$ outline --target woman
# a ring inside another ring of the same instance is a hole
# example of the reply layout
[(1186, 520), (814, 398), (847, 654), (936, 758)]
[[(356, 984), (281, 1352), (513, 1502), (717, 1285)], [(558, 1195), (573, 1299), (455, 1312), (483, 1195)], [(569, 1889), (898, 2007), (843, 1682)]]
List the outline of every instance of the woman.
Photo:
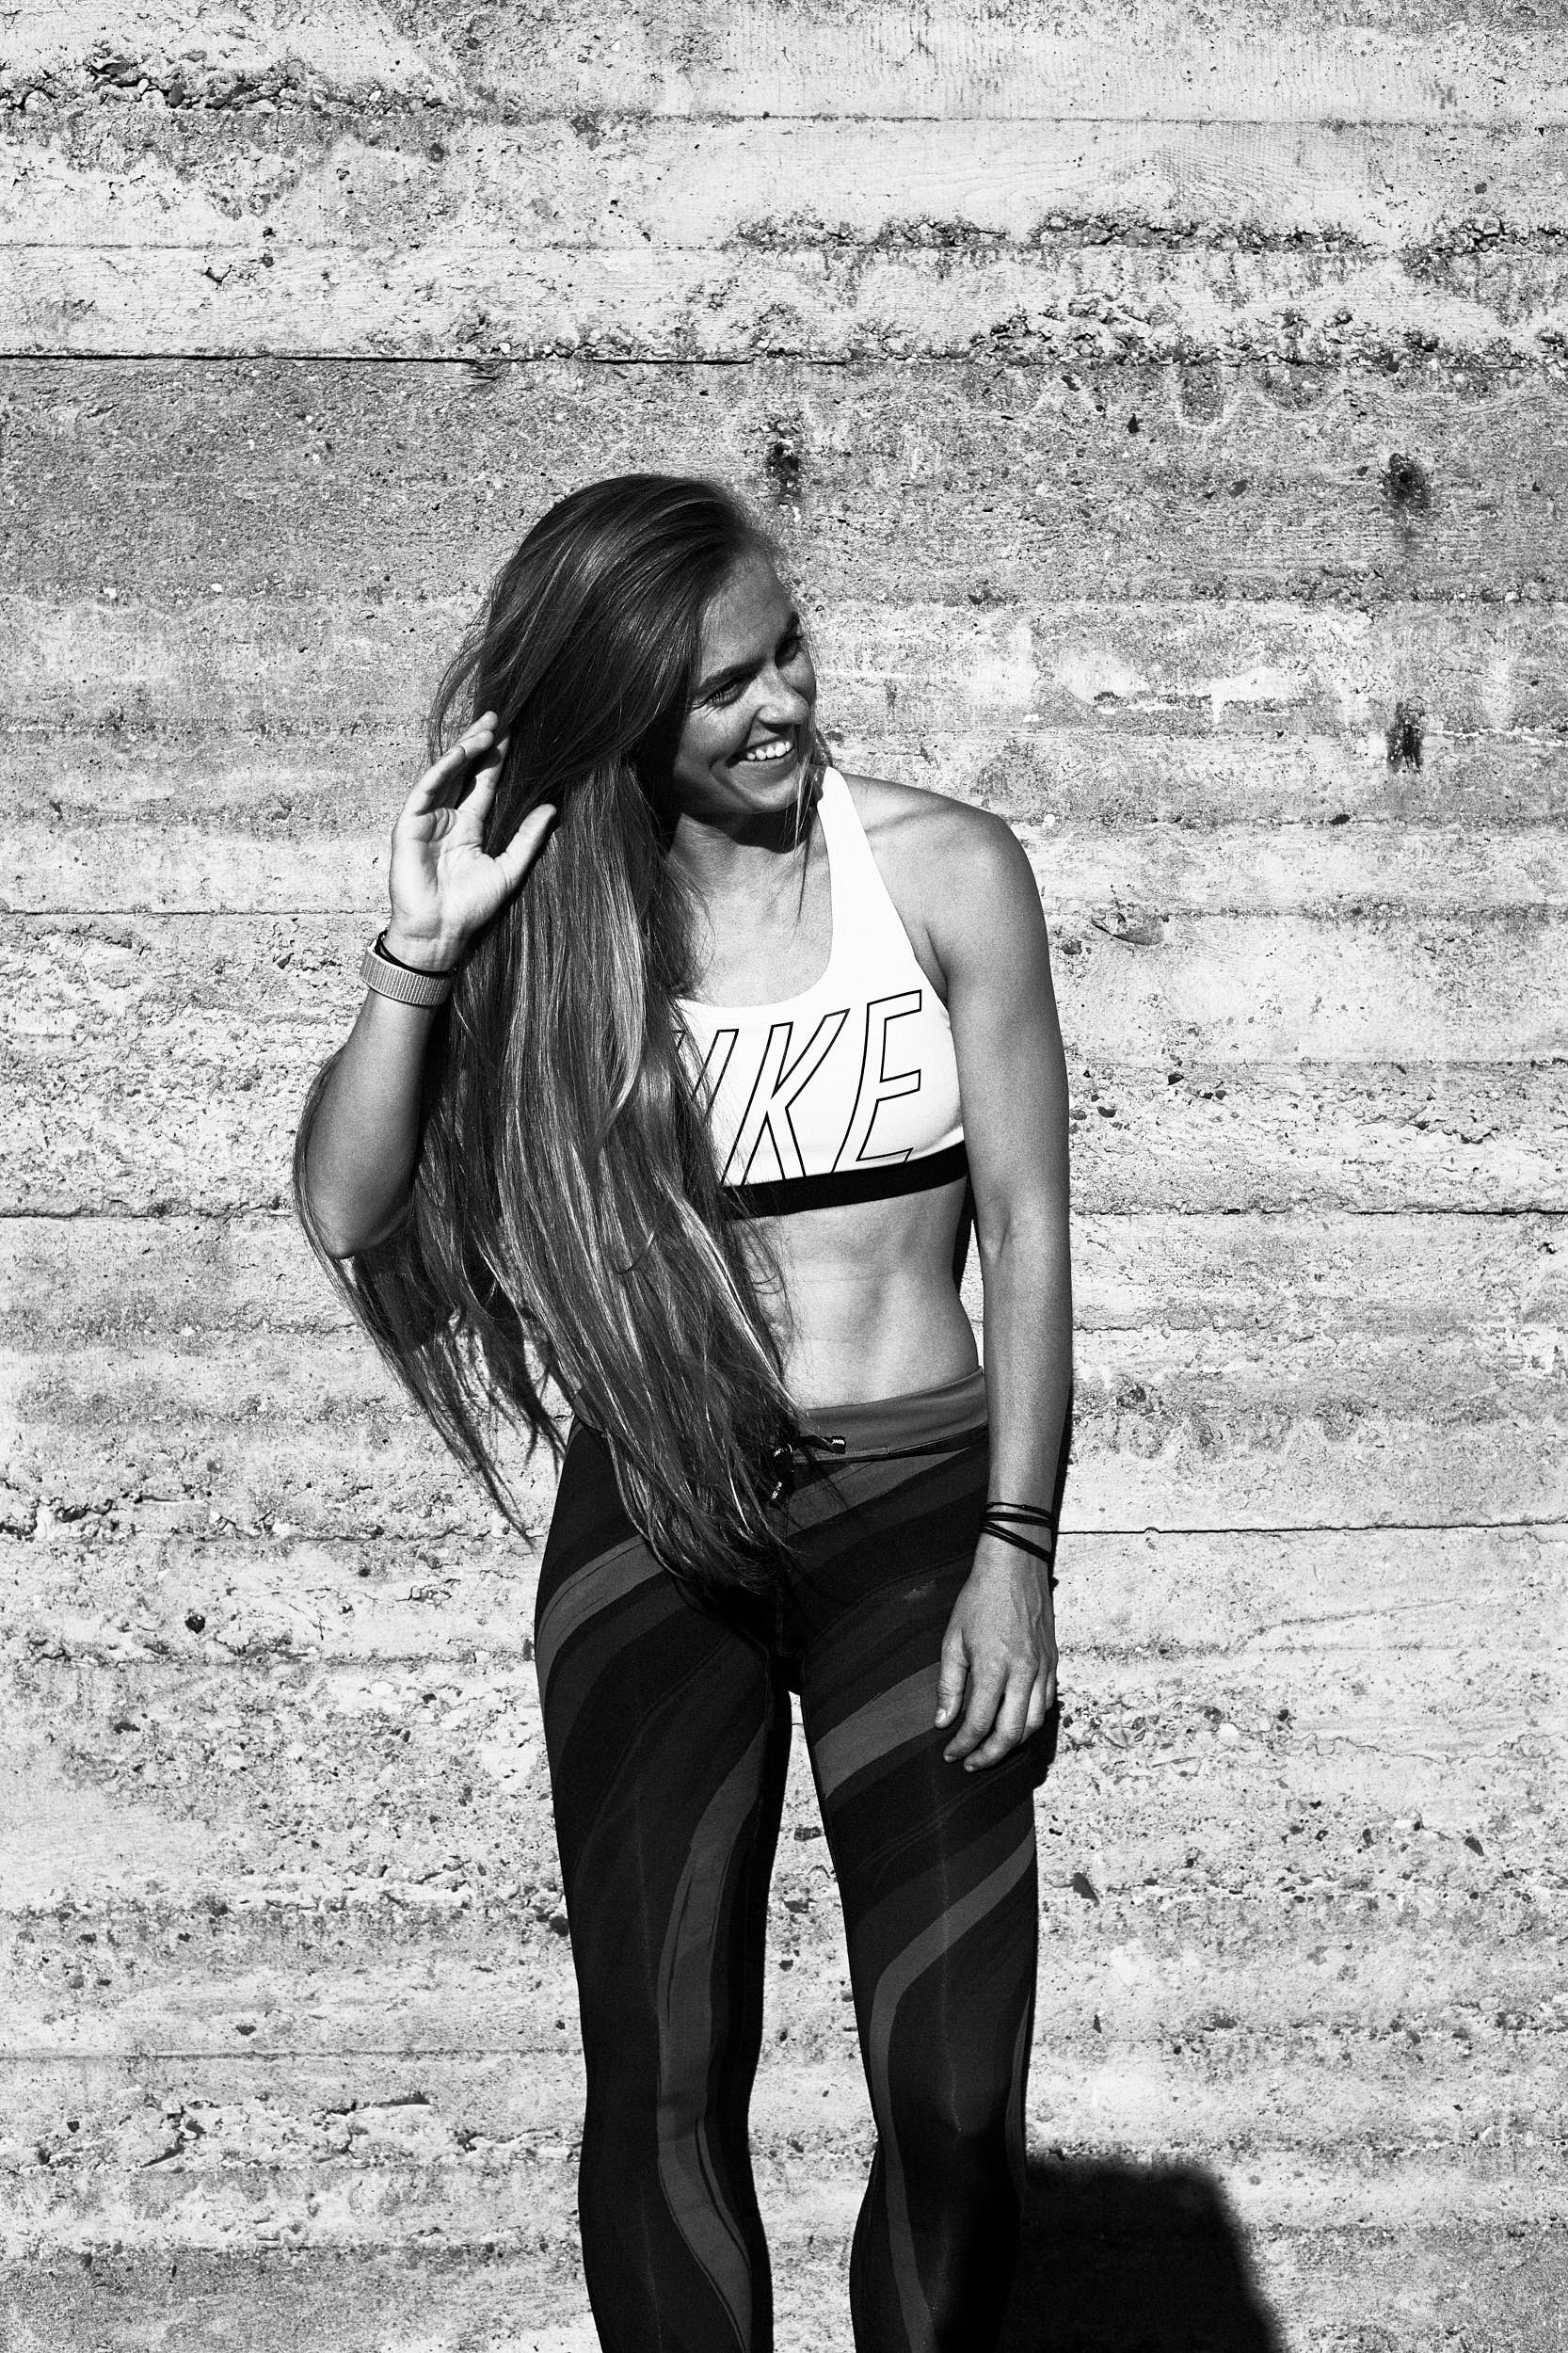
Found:
[[(601, 2343), (614, 2353), (763, 2353), (772, 2344), (771, 2274), (751, 2177), (746, 2114), (760, 2040), (764, 1919), (796, 1694), (844, 1911), (856, 2017), (878, 2138), (850, 2260), (856, 2345), (888, 2353), (994, 2344), (1016, 2256), (1037, 1942), (1032, 1793), (1048, 1763), (1056, 1697), (1049, 1554), (1067, 1454), (1071, 1386), (1065, 1077), (1039, 899), (1024, 852), (1003, 822), (945, 797), (834, 771), (816, 729), (813, 662), (770, 542), (734, 498), (712, 483), (638, 474), (588, 485), (546, 513), (504, 568), (436, 700), (428, 767), (393, 827), (388, 924), (363, 965), (369, 989), (349, 1039), (316, 1077), (301, 1124), (295, 1184), (304, 1224), (361, 1320), (445, 1439), (515, 1520), (501, 1425), (548, 1440), (561, 1473), (539, 1576), (536, 1652), (588, 2076), (579, 2197), (585, 2275)], [(958, 1289), (972, 1217), (982, 1249), (987, 1347), (983, 1371)], [(565, 1459), (545, 1390), (570, 1401)]]

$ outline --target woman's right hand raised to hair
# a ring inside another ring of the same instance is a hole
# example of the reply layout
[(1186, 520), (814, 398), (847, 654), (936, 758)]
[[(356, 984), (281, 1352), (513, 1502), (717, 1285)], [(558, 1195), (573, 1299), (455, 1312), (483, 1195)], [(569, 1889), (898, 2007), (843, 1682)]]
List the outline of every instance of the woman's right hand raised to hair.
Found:
[[(390, 953), (407, 963), (437, 970), (458, 963), (469, 943), (518, 888), (539, 852), (558, 812), (553, 804), (542, 803), (527, 815), (504, 851), (492, 857), (481, 844), (508, 742), (495, 737), (496, 712), (482, 713), (449, 751), (425, 771), (408, 795), (392, 829), (389, 882), (392, 913), (384, 935)], [(468, 790), (455, 807), (439, 806), (444, 788), (470, 767), (473, 771)]]

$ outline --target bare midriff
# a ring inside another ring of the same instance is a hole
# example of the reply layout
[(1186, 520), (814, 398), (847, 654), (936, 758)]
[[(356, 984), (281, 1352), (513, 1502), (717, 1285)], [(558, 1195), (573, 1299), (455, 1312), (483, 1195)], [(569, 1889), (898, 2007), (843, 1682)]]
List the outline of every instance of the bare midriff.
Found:
[(768, 1310), (784, 1356), (786, 1385), (801, 1409), (895, 1396), (958, 1379), (980, 1363), (971, 1323), (952, 1281), (952, 1255), (966, 1190), (961, 1180), (920, 1193), (758, 1220), (776, 1254), (786, 1288), (793, 1331)]

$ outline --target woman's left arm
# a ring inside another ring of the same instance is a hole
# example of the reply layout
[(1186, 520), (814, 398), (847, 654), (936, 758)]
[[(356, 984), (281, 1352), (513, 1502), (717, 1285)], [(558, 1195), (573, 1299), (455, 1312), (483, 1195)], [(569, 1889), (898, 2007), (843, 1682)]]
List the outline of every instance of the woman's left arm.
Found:
[[(1005, 822), (965, 806), (954, 812), (932, 939), (946, 974), (983, 1276), (984, 1352), (991, 1436), (989, 1498), (1056, 1511), (1073, 1395), (1067, 1079), (1039, 892), (1025, 851)], [(955, 1726), (944, 1755), (972, 1770), (993, 1764), (1041, 1727), (1055, 1700), (1057, 1656), (1049, 1573), (1033, 1556), (986, 1532), (952, 1615), (943, 1645), (936, 1724)], [(1018, 1533), (1050, 1549), (1050, 1534), (1025, 1525)]]

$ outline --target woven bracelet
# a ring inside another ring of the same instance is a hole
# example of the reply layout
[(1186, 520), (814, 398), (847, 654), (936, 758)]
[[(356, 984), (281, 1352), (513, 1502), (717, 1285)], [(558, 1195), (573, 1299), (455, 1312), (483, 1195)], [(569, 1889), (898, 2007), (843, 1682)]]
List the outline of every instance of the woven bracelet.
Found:
[(385, 931), (364, 951), (360, 973), (363, 984), (375, 993), (407, 1004), (426, 1008), (438, 1007), (451, 996), (455, 976), (454, 970), (437, 971), (408, 966), (384, 949)]

